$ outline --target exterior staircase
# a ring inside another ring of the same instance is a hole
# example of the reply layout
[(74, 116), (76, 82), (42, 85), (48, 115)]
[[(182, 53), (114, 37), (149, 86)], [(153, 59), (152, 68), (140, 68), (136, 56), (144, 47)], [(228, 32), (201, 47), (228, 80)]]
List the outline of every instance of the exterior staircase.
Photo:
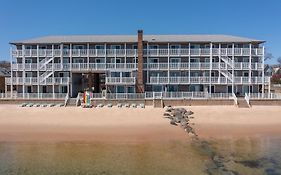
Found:
[(67, 102), (66, 106), (76, 106), (76, 98), (69, 98)]
[[(226, 63), (227, 67), (227, 68), (228, 69), (228, 68), (233, 69), (234, 67), (232, 60), (233, 59), (231, 59), (227, 56), (221, 56), (221, 60)], [(228, 70), (227, 70), (222, 70), (221, 73), (222, 75), (232, 82), (234, 81), (233, 78), (232, 72), (231, 74)]]
[(238, 108), (249, 108), (250, 107), (245, 99), (246, 98), (240, 97), (236, 100), (238, 100)]
[(230, 72), (226, 70), (222, 70), (221, 73), (222, 75), (232, 82), (233, 82), (233, 76), (231, 72), (230, 74)]
[(44, 83), (46, 80), (46, 79), (50, 77), (53, 73), (52, 71), (48, 71), (44, 72), (41, 76), (40, 74), (40, 83)]
[(40, 66), (40, 70), (41, 70), (55, 58), (53, 57), (46, 57), (45, 59), (41, 60), (39, 64)]

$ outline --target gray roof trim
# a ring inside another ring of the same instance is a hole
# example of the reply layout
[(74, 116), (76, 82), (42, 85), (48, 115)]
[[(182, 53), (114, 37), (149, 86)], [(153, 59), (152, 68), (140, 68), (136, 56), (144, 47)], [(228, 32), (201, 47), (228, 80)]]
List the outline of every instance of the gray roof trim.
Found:
[[(67, 35), (65, 36), (48, 36), (30, 39), (26, 40), (14, 41), (10, 43), (15, 45), (20, 44), (49, 44), (72, 43), (137, 43), (137, 35)], [(142, 40), (153, 43), (169, 42), (174, 43), (193, 42), (202, 43), (200, 42), (225, 43), (251, 43), (249, 42), (258, 43), (262, 43), (266, 41), (247, 38), (235, 36), (227, 35), (144, 35)]]

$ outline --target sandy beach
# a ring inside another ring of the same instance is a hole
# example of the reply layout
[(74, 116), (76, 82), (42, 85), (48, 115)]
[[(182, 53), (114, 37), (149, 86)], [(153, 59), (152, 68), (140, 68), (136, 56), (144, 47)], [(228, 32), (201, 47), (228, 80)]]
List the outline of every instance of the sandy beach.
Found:
[[(180, 127), (170, 125), (169, 120), (163, 117), (164, 109), (148, 107), (144, 109), (120, 109), (116, 107), (110, 108), (105, 107), (96, 109), (97, 108), (86, 109), (74, 107), (61, 108), (57, 107), (51, 108), (35, 108), (37, 107), (25, 108), (19, 107), (15, 105), (0, 105), (0, 141), (74, 141), (129, 142), (134, 142), (184, 140), (191, 138)], [(191, 119), (192, 126), (200, 137), (242, 137), (270, 135), (280, 135), (281, 131), (281, 108), (276, 106), (256, 106), (249, 109), (238, 108), (231, 106), (194, 106), (186, 108), (194, 112), (193, 119)]]

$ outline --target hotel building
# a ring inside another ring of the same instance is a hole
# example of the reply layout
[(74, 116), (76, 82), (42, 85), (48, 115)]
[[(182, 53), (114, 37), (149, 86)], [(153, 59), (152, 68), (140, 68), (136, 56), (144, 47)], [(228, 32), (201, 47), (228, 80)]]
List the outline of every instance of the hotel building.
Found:
[(11, 52), (12, 62), (11, 77), (7, 79), (7, 88), (16, 98), (63, 98), (67, 95), (74, 98), (81, 92), (87, 89), (97, 93), (105, 92), (109, 94), (124, 93), (128, 94), (158, 92), (195, 92), (208, 94), (227, 93), (242, 96), (246, 93), (264, 93), (264, 87), (269, 84), (270, 79), (264, 75), (264, 41), (227, 35), (143, 35), (143, 31), (139, 30), (137, 35), (91, 35), (61, 36), (50, 36), (11, 42), (12, 47)]

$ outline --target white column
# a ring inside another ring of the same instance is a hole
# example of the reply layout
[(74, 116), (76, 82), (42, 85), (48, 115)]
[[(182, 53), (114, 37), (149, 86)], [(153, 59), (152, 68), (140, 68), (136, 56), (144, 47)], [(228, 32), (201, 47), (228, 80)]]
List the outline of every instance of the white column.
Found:
[(234, 66), (235, 68), (234, 63), (235, 60), (234, 55), (234, 42), (232, 45), (232, 93), (234, 93), (234, 87), (235, 79), (234, 72), (235, 74), (234, 70)]
[(23, 93), (23, 98), (25, 98), (25, 45), (22, 45), (22, 52), (23, 50), (22, 56), (23, 54), (22, 60), (23, 70), (22, 75), (23, 83), (22, 87)]
[(168, 42), (168, 55), (167, 59), (169, 60), (167, 60), (168, 66), (168, 73), (167, 71), (168, 79), (168, 87), (170, 83), (170, 45)]
[(40, 68), (39, 53), (39, 46), (37, 43), (37, 95), (39, 100), (40, 90)]
[[(265, 50), (264, 45), (262, 49), (263, 49), (263, 50), (262, 54), (263, 52), (262, 57), (262, 97), (264, 97), (265, 81), (264, 68)], [(270, 81), (269, 84), (270, 86)], [(270, 94), (270, 91), (269, 92)]]
[(90, 46), (88, 42), (87, 44), (87, 70), (90, 70), (89, 64), (90, 64), (89, 52)]
[(70, 44), (70, 51), (69, 49), (70, 53), (70, 62), (69, 60), (70, 66), (70, 72), (72, 69), (72, 44)]
[(248, 93), (250, 94), (251, 91), (250, 91), (252, 83), (251, 84), (251, 79), (252, 75), (251, 77), (252, 71), (252, 65), (251, 67), (252, 60), (251, 62), (252, 58), (252, 45), (250, 42), (250, 49), (249, 64), (249, 75), (248, 76), (249, 80)]
[(190, 73), (191, 75), (191, 70), (190, 66), (191, 66), (190, 62), (191, 58), (191, 49), (190, 51), (191, 44), (189, 43), (188, 49), (189, 49), (188, 53), (189, 57), (188, 60), (189, 58), (188, 64), (189, 62), (189, 67), (188, 72), (189, 70), (188, 81), (190, 87), (190, 75), (191, 77)]
[[(218, 77), (219, 79), (218, 78), (219, 85), (221, 82), (221, 43), (219, 43), (219, 65), (218, 69), (219, 73)], [(228, 89), (228, 84), (227, 87)], [(227, 90), (227, 92), (228, 92), (228, 91)]]
[(54, 46), (52, 43), (52, 59), (53, 57), (52, 61), (51, 65), (52, 63), (52, 73), (53, 71), (52, 76), (52, 86), (53, 96), (53, 100), (55, 97), (55, 84), (54, 80), (55, 76), (54, 67), (54, 58), (55, 60), (54, 55)]
[[(13, 95), (13, 71), (12, 67), (13, 61), (12, 51), (12, 47), (10, 47), (10, 57), (11, 71), (11, 75), (10, 90), (10, 96), (12, 99)], [(16, 63), (18, 64), (17, 60)]]
[(212, 48), (213, 44), (211, 42), (210, 44), (210, 63), (209, 61), (210, 65), (209, 78), (210, 83), (209, 81), (209, 93), (211, 94), (212, 93), (211, 90), (212, 85), (211, 80), (212, 75), (211, 77), (212, 69), (212, 59), (213, 57), (212, 52)]

